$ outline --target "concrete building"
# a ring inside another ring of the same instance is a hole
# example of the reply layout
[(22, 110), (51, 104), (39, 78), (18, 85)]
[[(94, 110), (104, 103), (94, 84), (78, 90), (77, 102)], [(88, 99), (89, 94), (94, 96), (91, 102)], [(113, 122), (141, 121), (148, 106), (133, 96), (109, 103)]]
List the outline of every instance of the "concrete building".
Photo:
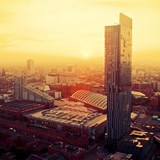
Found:
[(131, 63), (132, 41), (132, 19), (120, 13), (120, 24), (118, 25), (110, 26), (106, 26), (105, 29), (105, 88), (107, 92), (108, 101), (107, 104), (107, 114), (108, 118), (107, 125), (107, 135), (109, 140), (116, 140), (120, 139), (123, 135), (125, 133), (129, 131), (130, 127), (130, 123), (131, 101)]
[(27, 60), (27, 71), (29, 75), (33, 75), (35, 71), (34, 66), (34, 61), (32, 59), (28, 59), (30, 60)]
[(23, 100), (37, 102), (41, 103), (45, 103), (49, 105), (50, 107), (54, 105), (54, 98), (43, 92), (29, 85), (26, 85), (26, 78), (23, 76), (18, 77), (18, 76), (13, 79), (15, 79), (14, 86), (14, 92), (15, 100)]
[(23, 76), (15, 76), (14, 79), (14, 99), (17, 100), (21, 100), (22, 98), (22, 86), (25, 85), (26, 85), (26, 78)]
[(67, 72), (69, 73), (62, 73), (64, 74), (60, 73), (59, 74), (57, 73), (51, 73), (46, 76), (46, 84), (49, 85), (53, 85), (58, 83), (73, 84), (77, 83), (78, 78), (76, 74), (71, 72)]
[(59, 74), (55, 73), (51, 73), (47, 75), (46, 78), (46, 84), (48, 85), (55, 84), (59, 83)]
[(86, 147), (90, 142), (94, 142), (97, 141), (103, 137), (104, 137), (105, 130), (105, 126), (107, 119), (107, 118), (104, 114), (100, 113), (99, 113), (95, 110), (88, 108), (87, 107), (74, 104), (74, 106), (68, 105), (52, 108), (54, 109), (42, 111), (31, 114), (28, 117), (29, 121), (29, 125), (41, 128), (51, 132), (53, 134), (59, 133), (58, 134), (55, 138), (55, 140), (61, 141), (65, 144), (70, 144), (79, 147)]
[(73, 84), (77, 83), (77, 81), (78, 79), (76, 74), (74, 73), (67, 73), (65, 74), (60, 74), (59, 77), (59, 81), (60, 83)]

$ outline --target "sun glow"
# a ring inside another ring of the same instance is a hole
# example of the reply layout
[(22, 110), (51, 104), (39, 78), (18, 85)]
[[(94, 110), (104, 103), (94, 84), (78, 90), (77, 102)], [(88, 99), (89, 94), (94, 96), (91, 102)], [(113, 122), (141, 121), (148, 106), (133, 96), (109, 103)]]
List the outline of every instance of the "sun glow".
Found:
[(90, 57), (89, 53), (84, 53), (83, 56), (84, 59), (89, 59)]
[[(154, 0), (153, 1), (145, 0), (145, 6), (143, 1), (134, 0), (129, 1), (125, 0), (118, 1), (104, 0), (67, 0), (69, 1), (63, 0), (58, 1), (48, 0), (43, 1), (37, 0), (0, 0), (0, 56), (1, 54), (0, 63), (1, 64), (5, 62), (3, 61), (24, 59), (30, 57), (29, 55), (39, 58), (38, 54), (45, 56), (66, 56), (85, 59), (86, 60), (90, 60), (96, 57), (104, 57), (104, 26), (111, 25), (118, 21), (118, 15), (120, 11), (133, 19), (133, 53), (136, 53), (135, 57), (142, 57), (134, 59), (140, 64), (142, 60), (148, 53), (148, 59), (151, 63), (151, 57), (153, 64), (160, 59), (153, 55), (154, 52), (159, 58), (160, 48), (159, 42), (160, 36), (159, 27), (160, 29), (160, 21), (158, 21), (160, 14), (159, 5), (160, 7), (160, 1)], [(151, 17), (149, 19), (145, 17)]]

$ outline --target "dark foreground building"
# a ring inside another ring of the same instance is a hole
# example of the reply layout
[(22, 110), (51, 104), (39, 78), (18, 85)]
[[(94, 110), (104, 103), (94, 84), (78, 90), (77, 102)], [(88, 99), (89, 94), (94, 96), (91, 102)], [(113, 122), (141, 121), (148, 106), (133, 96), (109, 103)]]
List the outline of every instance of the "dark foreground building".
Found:
[(146, 132), (142, 131), (133, 130), (129, 135), (121, 139), (118, 144), (117, 150), (124, 153), (132, 154), (134, 160), (143, 160), (148, 159), (149, 155), (153, 155), (152, 151), (153, 145), (153, 133)]

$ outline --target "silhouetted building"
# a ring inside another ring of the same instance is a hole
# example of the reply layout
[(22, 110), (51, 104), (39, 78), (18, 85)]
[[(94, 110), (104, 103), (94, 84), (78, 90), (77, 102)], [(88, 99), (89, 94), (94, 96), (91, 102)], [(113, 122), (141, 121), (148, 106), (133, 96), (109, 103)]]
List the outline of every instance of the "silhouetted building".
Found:
[(150, 102), (150, 99), (149, 98), (145, 96), (146, 95), (142, 93), (137, 91), (132, 91), (132, 104), (135, 105), (141, 105), (146, 104)]
[(151, 109), (154, 110), (160, 111), (160, 92), (156, 92), (155, 95), (150, 98), (151, 101), (149, 106), (150, 106)]
[(143, 93), (147, 96), (151, 96), (153, 92), (153, 83), (149, 82), (132, 82), (132, 89), (136, 91), (142, 92)]
[(0, 97), (0, 105), (4, 103), (4, 98), (1, 94)]
[(0, 108), (0, 118), (6, 119), (11, 121), (16, 120), (20, 120), (24, 119), (24, 114), (32, 113), (37, 111), (47, 109), (48, 106), (40, 103), (25, 101), (11, 101), (13, 102), (9, 102), (2, 104), (2, 106)]
[(117, 146), (118, 151), (125, 153), (131, 154), (133, 155), (133, 159), (136, 160), (141, 160), (148, 159), (149, 154), (151, 154), (151, 150), (153, 145), (153, 133), (146, 132), (142, 131), (133, 130), (127, 137), (126, 135), (123, 139), (122, 138), (118, 144), (118, 148)]
[(132, 41), (132, 19), (122, 14), (120, 14), (120, 24), (118, 25), (110, 26), (106, 26), (105, 29), (105, 88), (107, 92), (108, 103), (107, 104), (107, 115), (108, 119), (107, 124), (107, 138), (111, 140), (117, 140), (123, 136), (123, 134), (127, 132), (130, 128), (130, 123), (131, 101), (131, 63)]

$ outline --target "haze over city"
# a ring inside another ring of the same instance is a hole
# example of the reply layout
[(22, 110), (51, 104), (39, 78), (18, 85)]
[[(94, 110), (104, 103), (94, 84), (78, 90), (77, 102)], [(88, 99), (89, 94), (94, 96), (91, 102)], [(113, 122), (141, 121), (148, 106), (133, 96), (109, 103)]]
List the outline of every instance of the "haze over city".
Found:
[(62, 160), (160, 160), (160, 66), (160, 48), (159, 41), (160, 34), (159, 30), (160, 26), (159, 18), (160, 14), (159, 8), (160, 2), (153, 0), (140, 1), (136, 0), (61, 0), (57, 1), (49, 0), (0, 0), (0, 97), (0, 159), (5, 160), (41, 160), (43, 159)]
[[(1, 58), (0, 60), (1, 64), (5, 64), (24, 63), (29, 58), (36, 59), (37, 63), (60, 62), (62, 62), (63, 57), (67, 61), (73, 61), (77, 64), (80, 59), (89, 61), (98, 57), (101, 59), (99, 64), (102, 64), (104, 55), (104, 25), (117, 24), (118, 22), (117, 14), (122, 11), (134, 19), (133, 24), (134, 29), (133, 32), (133, 64), (159, 64), (159, 55), (160, 49), (159, 40), (160, 34), (159, 30), (160, 26), (160, 22), (158, 21), (160, 14), (159, 8), (160, 2), (156, 0), (147, 0), (143, 1), (133, 0), (128, 1), (126, 0), (83, 0), (68, 0), (70, 1), (62, 0), (58, 1), (46, 0), (26, 0), (22, 1), (18, 0), (2, 0), (0, 3), (0, 15), (1, 17), (0, 22), (1, 26), (0, 33), (0, 42), (1, 40), (0, 48)], [(145, 55), (145, 61), (143, 60)]]

